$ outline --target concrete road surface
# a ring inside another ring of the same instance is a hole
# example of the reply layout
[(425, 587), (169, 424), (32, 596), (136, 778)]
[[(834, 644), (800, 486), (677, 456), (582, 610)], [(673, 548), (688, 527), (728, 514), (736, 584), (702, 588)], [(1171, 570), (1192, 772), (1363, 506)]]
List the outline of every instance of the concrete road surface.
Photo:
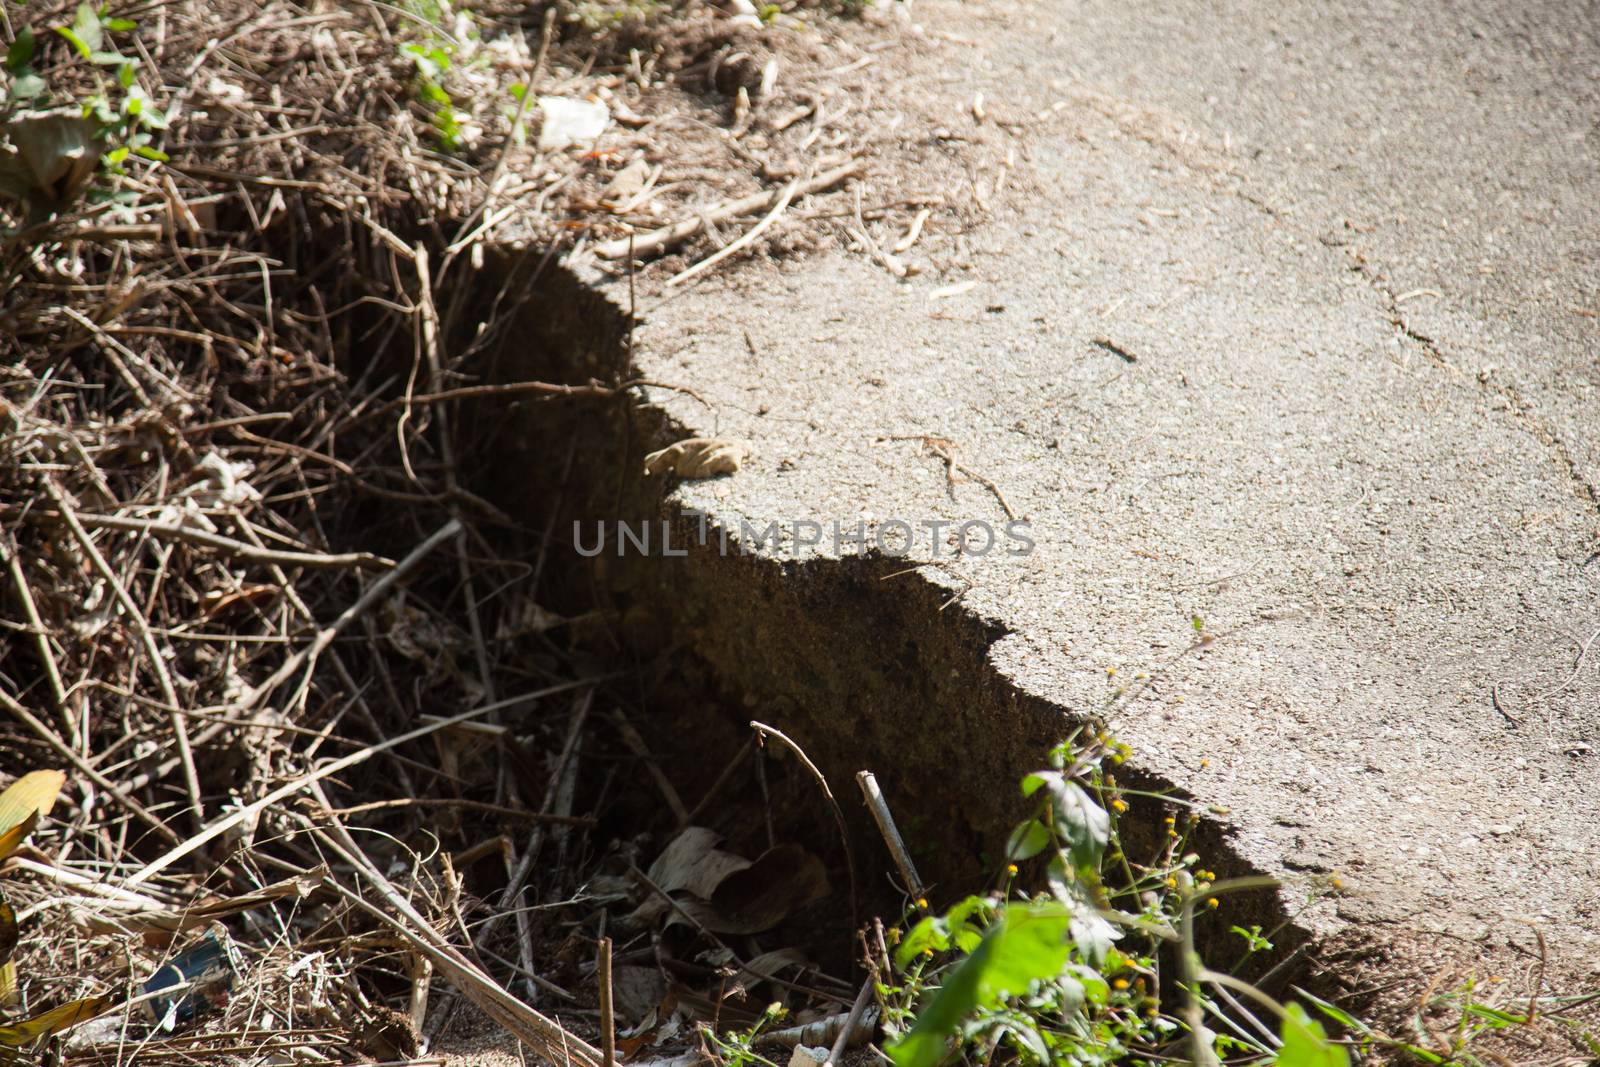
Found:
[[(1513, 954), (1539, 924), (1568, 976), (1592, 973), (1600, 938), (1600, 14), (1592, 3), (1100, 2), (958, 5), (918, 0), (906, 22), (874, 31), (925, 41), (894, 69), (880, 107), (982, 145), (966, 195), (980, 220), (963, 236), (933, 231), (902, 257), (921, 272), (901, 281), (859, 250), (739, 267), (647, 303), (639, 341), (642, 372), (698, 391), (655, 397), (689, 430), (751, 442), (755, 455), (735, 477), (685, 486), (680, 497), (724, 522), (982, 520), (1003, 531), (1007, 507), (1029, 520), (1033, 553), (970, 555), (926, 571), (1007, 632), (987, 653), (1012, 686), (1078, 715), (1108, 709), (1143, 767), (1232, 812), (1235, 845), (1255, 868), (1288, 877), (1293, 893), (1336, 871), (1349, 889), (1307, 913), (1312, 928)], [(965, 468), (951, 488), (929, 435)], [(1157, 677), (1134, 701), (1114, 696), (1141, 673)], [(1212, 640), (1195, 650), (1194, 617)]]

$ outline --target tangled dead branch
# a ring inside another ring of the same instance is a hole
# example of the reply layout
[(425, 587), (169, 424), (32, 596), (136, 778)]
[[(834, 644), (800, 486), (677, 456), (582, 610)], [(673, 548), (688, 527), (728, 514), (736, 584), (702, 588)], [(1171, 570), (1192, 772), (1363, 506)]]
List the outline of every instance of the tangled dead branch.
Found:
[[(491, 241), (625, 256), (631, 230), (650, 231), (637, 255), (715, 253), (716, 225), (754, 224), (786, 190), (821, 195), (859, 172), (850, 128), (800, 64), (777, 85), (778, 60), (715, 8), (674, 5), (651, 27), (572, 5), (530, 11), (528, 5), (232, 0), (83, 7), (49, 0), (5, 11), (0, 136), (0, 730), (5, 773), (61, 766), (68, 782), (49, 834), (5, 861), (0, 886), (23, 920), (15, 994), (34, 1007), (107, 992), (119, 1007), (73, 1036), (73, 1062), (221, 1062), (287, 1053), (322, 1061), (407, 1059), (468, 1000), (550, 1061), (598, 1063), (590, 1043), (507, 992), (574, 998), (539, 971), (533, 901), (564, 908), (580, 872), (539, 873), (541, 848), (589, 832), (596, 820), (572, 809), (579, 743), (600, 678), (573, 661), (503, 514), (460, 482), (452, 427), (462, 401), (521, 394), (560, 404), (617, 404), (637, 381), (482, 383), (471, 357), (494, 338), (501, 302), (472, 299), (469, 273)], [(604, 150), (552, 149), (532, 102), (545, 96), (608, 102), (612, 132)], [(26, 137), (46, 132), (61, 169), (14, 184)], [(784, 224), (716, 252), (804, 246), (803, 228)], [(466, 874), (484, 867), (501, 850), (499, 878)], [(744, 144), (725, 137), (725, 102)]]

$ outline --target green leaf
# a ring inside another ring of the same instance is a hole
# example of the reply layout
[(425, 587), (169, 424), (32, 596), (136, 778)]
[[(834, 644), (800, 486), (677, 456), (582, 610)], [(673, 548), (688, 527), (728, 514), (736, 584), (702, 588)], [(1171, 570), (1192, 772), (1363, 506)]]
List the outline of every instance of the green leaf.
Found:
[(135, 149), (134, 153), (140, 157), (151, 161), (163, 163), (169, 162), (170, 158), (169, 155), (153, 147), (146, 145), (142, 145)]
[(37, 98), (46, 90), (46, 83), (42, 78), (28, 70), (24, 70), (15, 75), (10, 88), (10, 95), (15, 99), (21, 100)]
[(1349, 1056), (1346, 1047), (1329, 1042), (1320, 1022), (1311, 1019), (1300, 1004), (1290, 1004), (1286, 1010), (1281, 1029), (1282, 1044), (1274, 1061), (1275, 1067), (1349, 1067)]
[(1109, 1002), (1111, 991), (1110, 984), (1101, 972), (1093, 968), (1074, 963), (1069, 966), (1069, 970), (1078, 984), (1088, 1002), (1097, 1006), (1103, 1006)]
[(1042, 787), (1047, 791), (1056, 817), (1058, 833), (1063, 837), (1074, 866), (1080, 871), (1097, 871), (1110, 837), (1110, 816), (1077, 784), (1054, 770), (1033, 773), (1023, 780), (1023, 794), (1030, 797)]
[(92, 6), (83, 2), (77, 7), (73, 23), (69, 26), (59, 26), (54, 29), (71, 43), (84, 59), (92, 59), (93, 55), (100, 50), (103, 42), (102, 24), (98, 15)]
[(117, 77), (119, 85), (126, 90), (133, 85), (136, 75), (136, 64), (129, 62), (119, 68)]
[(1062, 1016), (1070, 1018), (1081, 1012), (1088, 998), (1084, 984), (1070, 974), (1064, 974), (1055, 981), (1058, 1010)]
[(36, 51), (36, 39), (31, 28), (24, 27), (18, 34), (8, 49), (5, 61), (6, 70), (14, 73), (22, 70), (32, 59)]
[(1465, 1009), (1465, 1013), (1485, 1021), (1489, 1023), (1488, 1029), (1500, 1029), (1512, 1026), (1525, 1025), (1528, 1021), (1527, 1015), (1510, 1012), (1475, 1003), (1469, 1003)]
[(948, 929), (943, 919), (930, 916), (923, 919), (909, 931), (896, 950), (895, 957), (896, 966), (903, 970), (919, 955), (926, 951), (942, 952), (949, 947)]
[(1020, 1014), (1007, 1020), (1004, 1028), (1017, 1046), (1028, 1053), (1040, 1063), (1045, 1064), (1050, 1063), (1050, 1051), (1039, 1031), (1033, 1026), (1027, 1016)]
[(1237, 934), (1247, 942), (1248, 949), (1252, 953), (1259, 951), (1269, 951), (1274, 947), (1272, 942), (1261, 934), (1261, 928), (1259, 924), (1253, 924), (1249, 929), (1236, 925), (1230, 926), (1230, 932)]
[(131, 32), (137, 28), (137, 24), (134, 20), (123, 18), (108, 18), (103, 21), (104, 28), (113, 32)]
[(1007, 998), (1025, 994), (1034, 982), (1057, 978), (1066, 967), (1071, 953), (1067, 938), (1070, 912), (1064, 905), (1052, 903), (1009, 906), (973, 953), (947, 976), (905, 1037), (885, 1048), (897, 1067), (932, 1067), (945, 1057), (948, 1038), (957, 1032), (963, 1020), (975, 1010), (1000, 1006)]
[(449, 53), (442, 48), (425, 46), (413, 43), (402, 46), (402, 52), (411, 57), (420, 75), (426, 80), (436, 81), (450, 68), (451, 62)]
[(130, 149), (125, 146), (120, 146), (107, 152), (103, 158), (105, 165), (113, 167), (121, 163), (129, 157)]
[(80, 38), (93, 50), (99, 50), (103, 43), (103, 27), (99, 13), (91, 4), (84, 2), (77, 7), (72, 28)]
[(1007, 859), (1013, 862), (1020, 862), (1030, 859), (1044, 851), (1051, 844), (1052, 838), (1050, 829), (1036, 819), (1030, 819), (1018, 825), (1011, 835), (1006, 848)]
[(1364, 1036), (1372, 1034), (1371, 1028), (1348, 1013), (1332, 1004), (1296, 987), (1296, 992), (1307, 1000), (1321, 1012), (1342, 1026), (1353, 1032), (1359, 1033)]
[(948, 911), (944, 919), (944, 927), (948, 934), (950, 945), (963, 954), (970, 955), (982, 942), (984, 930), (972, 917), (977, 916), (986, 920), (992, 912), (992, 907), (988, 901), (978, 896), (969, 896)]
[(71, 28), (63, 26), (54, 27), (55, 32), (70, 42), (83, 58), (88, 59), (92, 55), (93, 49)]
[(1086, 910), (1081, 910), (1073, 916), (1070, 925), (1070, 934), (1082, 958), (1093, 967), (1099, 967), (1103, 964), (1115, 941), (1121, 938), (1121, 932), (1099, 914)]

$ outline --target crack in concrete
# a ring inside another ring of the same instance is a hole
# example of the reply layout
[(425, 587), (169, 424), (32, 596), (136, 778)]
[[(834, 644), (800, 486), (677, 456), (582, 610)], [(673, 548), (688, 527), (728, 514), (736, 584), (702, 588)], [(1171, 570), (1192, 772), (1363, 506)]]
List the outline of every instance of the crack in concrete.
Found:
[[(1515, 384), (1495, 378), (1491, 370), (1469, 376), (1475, 381), (1480, 392), (1503, 400), (1513, 422), (1543, 447), (1561, 470), (1573, 493), (1595, 512), (1593, 519), (1600, 520), (1600, 488), (1588, 480), (1566, 442), (1536, 413)], [(1406, 321), (1395, 295), (1374, 278), (1365, 266), (1356, 267), (1386, 302), (1391, 323), (1406, 337), (1419, 346), (1426, 357), (1437, 366), (1457, 376), (1466, 376), (1470, 373), (1450, 361), (1438, 340), (1417, 330)], [(1593, 532), (1600, 533), (1600, 527), (1592, 526)]]
[[(1137, 140), (1170, 156), (1198, 176), (1208, 177), (1212, 187), (1247, 204), (1275, 222), (1294, 219), (1294, 213), (1273, 204), (1247, 189), (1252, 176), (1240, 167), (1198, 162), (1168, 138), (1155, 137), (1129, 126), (1107, 102), (1121, 104), (1125, 112), (1137, 114), (1159, 114), (1125, 97), (1106, 92), (1082, 94), (1096, 110)], [(1591, 531), (1600, 538), (1600, 486), (1588, 479), (1565, 440), (1540, 417), (1515, 384), (1495, 379), (1489, 372), (1472, 375), (1480, 392), (1503, 399), (1513, 422), (1549, 452), (1574, 494), (1593, 511)], [(1354, 249), (1346, 248), (1346, 260), (1380, 297), (1388, 321), (1416, 346), (1432, 364), (1459, 377), (1470, 374), (1449, 360), (1438, 340), (1413, 328), (1406, 320), (1396, 294), (1379, 280), (1380, 271)], [(1307, 226), (1294, 226), (1303, 238), (1317, 240)], [(1600, 558), (1600, 541), (1596, 542), (1590, 559)], [(1222, 181), (1224, 177), (1237, 179), (1243, 185)], [(1172, 121), (1183, 124), (1181, 116)]]

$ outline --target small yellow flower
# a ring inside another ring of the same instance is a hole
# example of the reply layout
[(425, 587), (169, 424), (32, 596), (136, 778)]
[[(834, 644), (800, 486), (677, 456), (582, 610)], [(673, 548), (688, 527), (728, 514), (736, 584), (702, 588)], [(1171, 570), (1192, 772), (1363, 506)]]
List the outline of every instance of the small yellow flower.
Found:
[(1119, 813), (1125, 813), (1128, 809), (1127, 803), (1118, 797), (1112, 801), (1111, 806), (1113, 810)]
[(1215, 897), (1210, 897), (1206, 903), (1208, 908), (1217, 908), (1219, 905), (1219, 900)]
[(1170, 876), (1164, 881), (1168, 888), (1177, 888), (1178, 883), (1175, 877)]
[(1174, 699), (1174, 702), (1180, 704), (1184, 703), (1186, 701), (1186, 697), (1182, 694), (1177, 694)]
[(1017, 876), (1019, 870), (1016, 864), (1008, 864), (1007, 868), (1007, 872), (1009, 876), (1013, 877)]
[(1200, 763), (1201, 769), (1205, 769), (1209, 767), (1210, 763), (1209, 758), (1202, 758)]
[(1164, 818), (1164, 822), (1169, 826), (1174, 825), (1176, 820), (1174, 816), (1169, 815)]
[(1129, 982), (1123, 978), (1116, 978), (1113, 983), (1114, 988), (1120, 991), (1127, 990), (1129, 987)]
[(1113, 667), (1106, 668), (1106, 672), (1108, 676), (1115, 676), (1117, 673), (1117, 668)]
[(925, 958), (929, 958), (931, 959), (934, 955), (934, 951), (930, 948), (924, 949), (922, 954)]
[(929, 904), (926, 898), (918, 898), (916, 902), (916, 907), (920, 910), (926, 911), (929, 907)]

